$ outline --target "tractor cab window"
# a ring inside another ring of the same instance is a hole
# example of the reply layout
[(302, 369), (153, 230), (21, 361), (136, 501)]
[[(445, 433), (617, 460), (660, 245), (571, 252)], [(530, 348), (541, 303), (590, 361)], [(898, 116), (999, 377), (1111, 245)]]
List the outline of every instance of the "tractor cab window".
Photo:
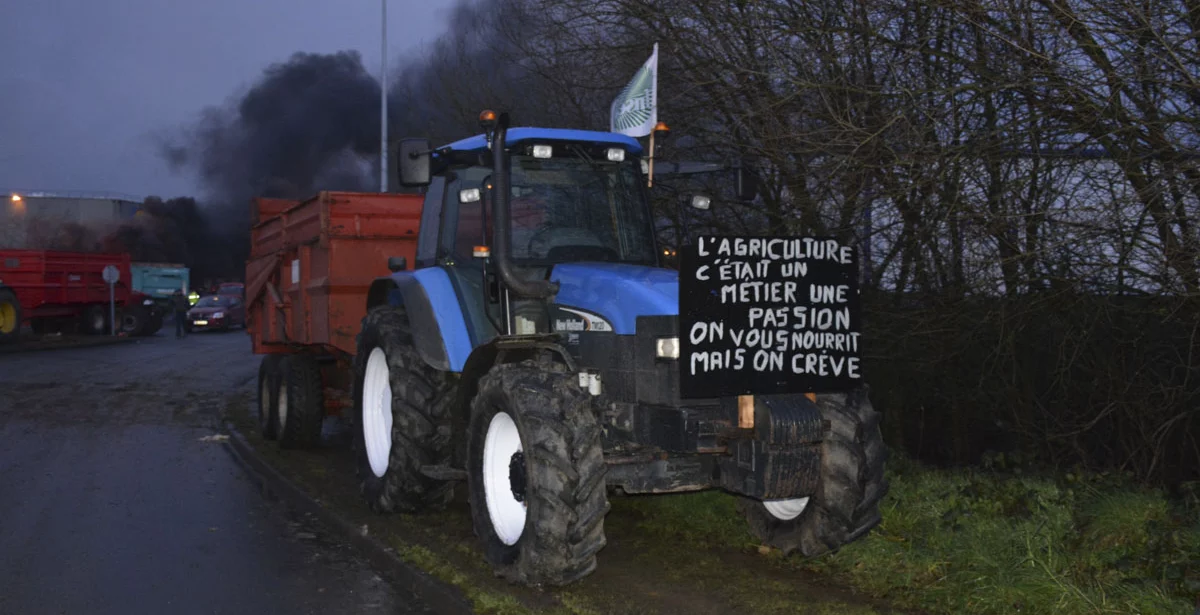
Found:
[(437, 234), (427, 229), (436, 229), (441, 216), (445, 183), (445, 177), (434, 177), (431, 182), (426, 192), (424, 200), (416, 253), (416, 267), (423, 267), (432, 265), (436, 259), (437, 239)]
[(511, 214), (512, 259), (519, 264), (532, 265), (591, 260), (653, 265), (657, 262), (650, 219), (637, 161), (611, 162), (579, 157), (534, 158), (529, 156), (513, 156), (512, 161), (510, 210)]
[(460, 202), (463, 190), (478, 190), (481, 196), (485, 192), (484, 182), (491, 174), (491, 169), (486, 167), (470, 167), (456, 171), (446, 187), (442, 234), (442, 254), (462, 265), (469, 265), (474, 262), (473, 253), (474, 246), (492, 243), (490, 239), (485, 243), (482, 224), (481, 199), (470, 202)]

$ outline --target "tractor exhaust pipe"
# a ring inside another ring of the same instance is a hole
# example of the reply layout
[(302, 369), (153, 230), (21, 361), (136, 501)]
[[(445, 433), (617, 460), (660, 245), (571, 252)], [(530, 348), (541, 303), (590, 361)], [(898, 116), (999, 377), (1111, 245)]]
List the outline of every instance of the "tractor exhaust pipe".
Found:
[(515, 272), (510, 258), (511, 236), (510, 207), (511, 190), (509, 161), (505, 146), (509, 117), (507, 113), (500, 113), (496, 123), (491, 142), (493, 169), (494, 196), (493, 200), (495, 232), (493, 256), (501, 282), (516, 296), (531, 299), (546, 299), (556, 294), (559, 287), (558, 283), (545, 280), (528, 280), (520, 278)]

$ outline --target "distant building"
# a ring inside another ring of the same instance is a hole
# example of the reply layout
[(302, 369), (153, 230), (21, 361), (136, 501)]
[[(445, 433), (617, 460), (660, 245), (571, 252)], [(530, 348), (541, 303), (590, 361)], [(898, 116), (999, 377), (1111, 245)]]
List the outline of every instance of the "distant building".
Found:
[(100, 232), (136, 216), (141, 208), (141, 199), (135, 196), (108, 193), (65, 192), (49, 191), (10, 191), (0, 193), (0, 245), (0, 249), (41, 248), (46, 235), (55, 233), (67, 223), (73, 223)]

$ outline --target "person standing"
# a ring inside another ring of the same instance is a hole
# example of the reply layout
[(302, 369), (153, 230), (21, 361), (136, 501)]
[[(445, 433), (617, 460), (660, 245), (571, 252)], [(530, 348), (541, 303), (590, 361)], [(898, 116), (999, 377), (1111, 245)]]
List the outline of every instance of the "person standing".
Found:
[(174, 311), (176, 330), (176, 338), (181, 339), (186, 336), (187, 332), (185, 325), (187, 312), (189, 307), (188, 300), (183, 294), (181, 290), (176, 290), (172, 296), (172, 300)]

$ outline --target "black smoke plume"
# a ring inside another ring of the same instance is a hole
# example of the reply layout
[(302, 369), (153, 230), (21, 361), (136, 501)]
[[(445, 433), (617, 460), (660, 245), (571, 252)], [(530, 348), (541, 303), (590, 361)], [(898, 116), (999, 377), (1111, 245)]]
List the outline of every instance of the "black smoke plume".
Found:
[(206, 109), (199, 120), (176, 139), (164, 145), (163, 155), (175, 170), (195, 174), (204, 187), (206, 204), (221, 211), (219, 228), (246, 224), (251, 197), (305, 198), (322, 189), (368, 190), (377, 176), (372, 163), (377, 164), (379, 147), (379, 82), (365, 70), (358, 52), (345, 51), (332, 54), (295, 53), (287, 62), (271, 65), (242, 97), (224, 106)]

